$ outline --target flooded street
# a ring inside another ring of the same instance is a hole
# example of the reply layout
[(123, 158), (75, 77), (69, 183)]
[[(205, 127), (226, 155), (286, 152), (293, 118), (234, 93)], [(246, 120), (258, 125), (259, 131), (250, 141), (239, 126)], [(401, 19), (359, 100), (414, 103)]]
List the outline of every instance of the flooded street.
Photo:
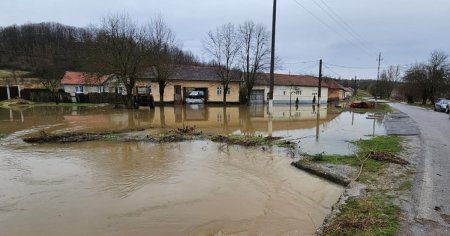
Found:
[(326, 107), (275, 107), (274, 117), (269, 120), (264, 107), (196, 107), (168, 107), (153, 110), (122, 110), (105, 107), (88, 108), (38, 107), (21, 111), (0, 109), (0, 134), (5, 134), (0, 143), (0, 221), (1, 235), (237, 235), (311, 235), (320, 224), (344, 189), (290, 166), (292, 159), (284, 150), (231, 146), (205, 141), (197, 141), (161, 144), (138, 142), (98, 142), (29, 145), (20, 140), (23, 135), (44, 131), (51, 132), (109, 130), (140, 127), (151, 128), (140, 132), (155, 133), (189, 125), (205, 132), (264, 135), (270, 134), (300, 141), (300, 149), (304, 152), (315, 153), (319, 152), (348, 153), (352, 149), (346, 141), (384, 133), (383, 124), (379, 121), (366, 119), (366, 115), (347, 112), (336, 114), (327, 111)]

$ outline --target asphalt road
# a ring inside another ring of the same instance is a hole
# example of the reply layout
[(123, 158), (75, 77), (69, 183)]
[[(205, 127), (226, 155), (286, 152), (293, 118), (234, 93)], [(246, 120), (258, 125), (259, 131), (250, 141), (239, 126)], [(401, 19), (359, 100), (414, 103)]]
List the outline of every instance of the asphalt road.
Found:
[(421, 148), (420, 160), (417, 167), (417, 173), (413, 190), (413, 208), (412, 212), (414, 221), (408, 234), (419, 235), (450, 235), (450, 119), (448, 114), (425, 109), (398, 103), (395, 103), (390, 106), (407, 114), (416, 122), (420, 132)]

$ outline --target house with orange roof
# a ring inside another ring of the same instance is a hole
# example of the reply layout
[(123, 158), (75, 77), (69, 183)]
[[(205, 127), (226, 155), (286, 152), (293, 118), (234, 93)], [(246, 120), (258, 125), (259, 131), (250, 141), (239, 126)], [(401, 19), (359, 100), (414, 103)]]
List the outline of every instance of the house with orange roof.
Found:
[[(318, 102), (319, 82), (318, 78), (313, 76), (302, 75), (274, 74), (274, 87), (273, 100), (274, 104), (295, 104), (297, 101), (301, 104), (312, 104), (313, 101)], [(252, 90), (250, 101), (250, 103), (264, 103), (267, 99), (269, 91), (269, 74), (263, 74), (259, 80), (255, 81), (255, 85)], [(326, 103), (328, 99), (328, 85), (322, 82), (321, 91), (321, 96), (320, 103)]]
[(124, 94), (126, 90), (124, 86), (119, 83), (117, 79), (112, 76), (106, 75), (99, 75), (91, 73), (77, 72), (66, 71), (61, 81), (61, 85), (62, 85), (65, 92), (70, 94), (72, 101), (76, 102), (75, 98), (77, 94), (100, 93), (108, 92), (109, 93), (115, 93)]

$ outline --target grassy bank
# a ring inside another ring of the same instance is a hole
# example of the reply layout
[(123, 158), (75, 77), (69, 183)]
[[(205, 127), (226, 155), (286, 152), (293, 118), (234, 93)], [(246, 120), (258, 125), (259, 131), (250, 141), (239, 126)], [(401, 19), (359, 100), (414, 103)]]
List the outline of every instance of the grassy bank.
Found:
[[(357, 152), (353, 155), (349, 156), (329, 155), (316, 155), (309, 157), (310, 161), (317, 163), (327, 163), (341, 165), (353, 166), (359, 170), (358, 176), (355, 177), (355, 181), (365, 184), (367, 186), (366, 193), (361, 196), (349, 198), (346, 203), (340, 206), (339, 211), (325, 227), (322, 232), (323, 235), (395, 235), (399, 227), (400, 207), (396, 202), (400, 192), (410, 191), (412, 184), (411, 180), (412, 176), (408, 173), (409, 169), (406, 165), (394, 164), (398, 160), (404, 160), (396, 156), (403, 151), (402, 142), (402, 138), (390, 136), (380, 136), (367, 140), (361, 140), (353, 142), (357, 147)], [(387, 159), (379, 159), (378, 156), (387, 157)]]

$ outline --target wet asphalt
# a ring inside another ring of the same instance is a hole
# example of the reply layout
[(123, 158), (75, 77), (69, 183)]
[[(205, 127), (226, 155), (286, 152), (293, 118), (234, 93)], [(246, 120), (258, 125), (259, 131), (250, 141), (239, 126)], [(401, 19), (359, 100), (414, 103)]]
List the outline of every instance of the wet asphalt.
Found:
[(413, 206), (412, 217), (413, 221), (410, 231), (407, 235), (450, 235), (450, 120), (448, 114), (427, 109), (392, 102), (391, 106), (400, 111), (392, 114), (387, 120), (386, 125), (387, 133), (393, 135), (419, 135), (421, 149), (413, 191)]

